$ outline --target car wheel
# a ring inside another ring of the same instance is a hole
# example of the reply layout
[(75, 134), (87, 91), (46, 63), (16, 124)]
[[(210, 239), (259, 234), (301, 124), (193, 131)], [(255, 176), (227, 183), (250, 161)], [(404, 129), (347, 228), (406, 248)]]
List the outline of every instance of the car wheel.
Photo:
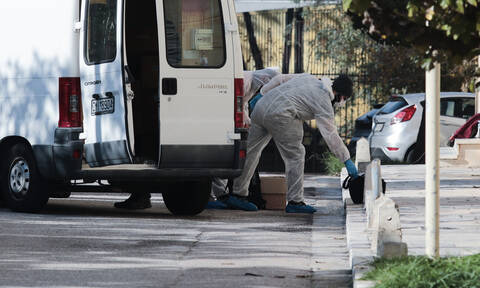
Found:
[[(417, 151), (416, 146), (414, 145), (408, 150), (406, 155), (405, 158), (405, 162), (409, 163), (410, 164), (420, 164), (424, 162), (424, 152), (420, 154), (420, 151)], [(418, 155), (419, 154), (421, 155)]]
[(206, 205), (208, 202), (211, 190), (211, 180), (207, 180), (203, 181), (193, 181), (179, 182), (167, 185), (167, 191), (162, 193), (165, 204), (171, 213), (175, 215), (195, 215), (200, 213), (204, 210)]
[(48, 201), (49, 197), (47, 186), (39, 174), (31, 150), (24, 144), (18, 143), (10, 147), (6, 154), (6, 159), (2, 162), (1, 177), (1, 190), (3, 198), (10, 209), (21, 212), (39, 212), (45, 205)]

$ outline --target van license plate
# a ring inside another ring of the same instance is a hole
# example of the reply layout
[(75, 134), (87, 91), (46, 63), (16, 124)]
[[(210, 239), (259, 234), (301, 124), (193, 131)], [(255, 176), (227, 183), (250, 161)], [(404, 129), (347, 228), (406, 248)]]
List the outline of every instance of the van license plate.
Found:
[(92, 116), (106, 114), (110, 114), (114, 113), (114, 98), (106, 98), (102, 99), (94, 99), (92, 100), (91, 109), (91, 114)]

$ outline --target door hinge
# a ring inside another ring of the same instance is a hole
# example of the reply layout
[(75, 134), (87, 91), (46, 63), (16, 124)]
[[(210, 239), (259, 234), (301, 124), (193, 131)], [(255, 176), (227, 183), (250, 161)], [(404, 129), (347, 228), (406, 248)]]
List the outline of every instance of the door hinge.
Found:
[(238, 27), (236, 25), (230, 24), (225, 24), (225, 30), (228, 32), (232, 32), (230, 33), (236, 32), (238, 31)]
[(131, 84), (126, 84), (126, 89), (127, 99), (128, 101), (132, 101), (134, 98), (135, 94), (131, 88)]
[(82, 22), (74, 22), (73, 29), (73, 31), (78, 33), (82, 28)]
[(228, 139), (231, 140), (240, 140), (241, 138), (241, 134), (236, 133), (232, 132), (228, 132)]

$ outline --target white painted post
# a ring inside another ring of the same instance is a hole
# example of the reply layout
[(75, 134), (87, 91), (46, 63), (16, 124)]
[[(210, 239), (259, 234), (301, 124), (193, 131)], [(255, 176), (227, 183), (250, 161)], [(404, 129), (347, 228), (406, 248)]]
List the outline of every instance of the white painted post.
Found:
[(367, 139), (363, 137), (362, 137), (357, 141), (356, 146), (356, 163), (355, 163), (359, 173), (365, 173), (367, 165), (371, 162), (370, 155), (370, 150), (369, 143)]
[[(475, 111), (476, 113), (480, 113), (480, 77), (477, 77), (475, 80)], [(477, 64), (480, 69), (480, 55), (478, 56), (477, 57)]]
[(373, 213), (375, 201), (382, 194), (381, 169), (381, 163), (379, 159), (375, 159), (367, 166), (365, 175), (364, 196), (364, 200), (367, 218), (367, 225), (368, 229), (373, 228), (373, 223), (374, 213)]
[(440, 64), (436, 62), (431, 70), (426, 71), (426, 135), (425, 160), (426, 168), (425, 191), (425, 219), (426, 233), (425, 237), (426, 251), (426, 255), (432, 258), (439, 257), (439, 167), (439, 152), (440, 148), (439, 137), (440, 87)]

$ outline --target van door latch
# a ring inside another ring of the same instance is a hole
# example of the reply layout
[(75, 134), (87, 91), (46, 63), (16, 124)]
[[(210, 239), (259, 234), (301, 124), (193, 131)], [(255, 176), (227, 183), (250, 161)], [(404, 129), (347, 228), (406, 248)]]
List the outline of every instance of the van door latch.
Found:
[(165, 95), (176, 95), (177, 93), (177, 79), (175, 78), (162, 78), (162, 94)]

